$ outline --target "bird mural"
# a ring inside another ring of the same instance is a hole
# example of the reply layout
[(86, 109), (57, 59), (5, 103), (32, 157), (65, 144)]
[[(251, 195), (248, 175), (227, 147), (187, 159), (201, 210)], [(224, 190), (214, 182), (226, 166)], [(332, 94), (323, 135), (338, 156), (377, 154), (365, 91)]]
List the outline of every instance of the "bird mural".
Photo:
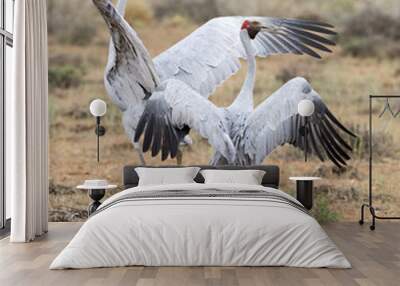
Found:
[[(152, 157), (161, 153), (161, 160), (177, 157), (179, 147), (192, 129), (208, 140), (214, 151), (210, 164), (252, 165), (260, 163), (277, 147), (286, 143), (315, 154), (323, 161), (326, 157), (339, 167), (345, 166), (352, 148), (342, 137), (340, 129), (351, 136), (356, 136), (341, 124), (329, 110), (318, 94), (304, 78), (297, 78), (290, 80), (258, 106), (254, 108), (253, 95), (256, 73), (256, 57), (265, 57), (277, 54), (308, 55), (317, 58), (321, 58), (317, 51), (332, 52), (328, 47), (335, 44), (324, 36), (336, 34), (330, 24), (313, 21), (265, 17), (246, 17), (238, 16), (213, 18), (181, 41), (152, 59), (137, 34), (122, 17), (126, 0), (121, 0), (115, 8), (108, 0), (93, 0), (108, 25), (112, 37), (108, 62), (105, 74), (105, 82), (108, 93), (123, 113), (123, 126), (135, 147), (143, 158), (142, 152), (151, 152)], [(231, 105), (226, 108), (216, 107), (208, 98), (216, 88), (241, 68), (240, 59), (246, 59), (248, 68), (247, 74), (239, 94)], [(309, 120), (309, 132), (303, 137), (299, 131), (306, 121), (298, 114), (297, 107), (299, 102), (305, 99), (312, 101), (315, 106), (315, 111)]]

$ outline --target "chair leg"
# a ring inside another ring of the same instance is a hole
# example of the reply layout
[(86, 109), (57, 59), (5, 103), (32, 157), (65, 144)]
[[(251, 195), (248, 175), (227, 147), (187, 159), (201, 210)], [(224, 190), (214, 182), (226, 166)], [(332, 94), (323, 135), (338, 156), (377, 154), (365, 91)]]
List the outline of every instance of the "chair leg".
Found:
[(372, 207), (370, 207), (370, 211), (372, 216), (372, 224), (370, 226), (370, 230), (375, 230), (376, 217), (375, 213), (375, 209)]
[(364, 210), (367, 205), (365, 204), (364, 203), (361, 207), (361, 217), (359, 221), (359, 224), (362, 225), (364, 224)]

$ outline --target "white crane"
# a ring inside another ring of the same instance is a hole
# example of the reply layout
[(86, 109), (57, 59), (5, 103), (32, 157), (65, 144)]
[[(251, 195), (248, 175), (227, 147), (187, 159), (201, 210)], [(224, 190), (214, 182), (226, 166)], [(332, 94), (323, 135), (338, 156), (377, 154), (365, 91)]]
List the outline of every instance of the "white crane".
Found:
[[(178, 151), (180, 141), (193, 129), (209, 141), (215, 152), (212, 160), (212, 164), (251, 164), (260, 163), (276, 146), (289, 143), (304, 149), (304, 140), (309, 140), (310, 151), (314, 151), (323, 160), (325, 154), (337, 165), (343, 165), (349, 157), (343, 149), (351, 147), (338, 135), (333, 124), (349, 133), (328, 110), (318, 95), (304, 79), (296, 78), (285, 85), (254, 110), (253, 101), (253, 94), (256, 66), (256, 56), (266, 56), (285, 53), (304, 54), (319, 58), (321, 57), (311, 48), (331, 52), (326, 46), (335, 44), (321, 35), (335, 33), (329, 24), (303, 20), (283, 19), (264, 17), (222, 17), (212, 19), (181, 41), (152, 60), (135, 32), (107, 0), (93, 0), (108, 24), (112, 37), (109, 62), (105, 78), (108, 92), (124, 113), (123, 118), (125, 130), (138, 149), (139, 139), (143, 133), (143, 152), (151, 151), (153, 157), (161, 151), (161, 157), (164, 161), (168, 156), (175, 157)], [(231, 106), (227, 108), (218, 108), (207, 99), (222, 82), (240, 69), (240, 57), (248, 61), (248, 73), (240, 93)], [(302, 141), (298, 134), (298, 128), (302, 122), (297, 113), (297, 105), (300, 100), (306, 98), (312, 100), (316, 106), (316, 111), (311, 119), (310, 135)], [(121, 0), (118, 11), (122, 12), (126, 1)]]

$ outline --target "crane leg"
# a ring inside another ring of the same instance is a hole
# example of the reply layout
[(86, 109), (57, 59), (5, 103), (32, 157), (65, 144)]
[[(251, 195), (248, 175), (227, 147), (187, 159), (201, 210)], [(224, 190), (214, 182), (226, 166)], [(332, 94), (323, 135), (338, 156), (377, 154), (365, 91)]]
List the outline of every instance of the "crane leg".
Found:
[(137, 151), (141, 165), (146, 166), (146, 161), (145, 163), (144, 155), (142, 149), (142, 145), (139, 143), (134, 143), (134, 149)]
[(177, 162), (177, 165), (180, 166), (182, 165), (183, 153), (180, 149), (178, 149), (176, 158)]
[(141, 164), (141, 165), (146, 166), (146, 161), (145, 163), (144, 155), (142, 149), (137, 149), (137, 150)]

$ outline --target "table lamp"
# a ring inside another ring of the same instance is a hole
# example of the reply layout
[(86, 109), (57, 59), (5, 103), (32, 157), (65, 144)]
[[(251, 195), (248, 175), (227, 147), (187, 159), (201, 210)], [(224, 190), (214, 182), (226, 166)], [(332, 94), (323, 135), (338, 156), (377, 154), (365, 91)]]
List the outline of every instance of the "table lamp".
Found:
[(306, 99), (302, 99), (298, 104), (298, 111), (299, 115), (305, 118), (305, 122), (304, 126), (301, 127), (299, 131), (300, 133), (304, 138), (305, 146), (304, 145), (305, 158), (305, 162), (307, 162), (308, 143), (307, 142), (307, 134), (309, 126), (309, 117), (313, 115), (315, 108), (314, 103), (310, 100)]
[(97, 136), (97, 162), (99, 162), (99, 137), (104, 135), (106, 131), (106, 129), (100, 124), (101, 122), (101, 117), (105, 115), (107, 110), (107, 106), (105, 102), (103, 100), (99, 99), (94, 99), (90, 104), (90, 112), (95, 118), (96, 116), (96, 124), (95, 133)]

